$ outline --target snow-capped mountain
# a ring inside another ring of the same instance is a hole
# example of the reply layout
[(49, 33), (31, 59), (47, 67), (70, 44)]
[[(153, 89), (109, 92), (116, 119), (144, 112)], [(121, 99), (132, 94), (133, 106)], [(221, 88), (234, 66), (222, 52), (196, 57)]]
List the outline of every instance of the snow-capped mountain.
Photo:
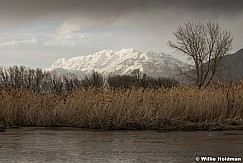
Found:
[(91, 73), (92, 71), (96, 71), (104, 75), (110, 75), (108, 74), (118, 75), (129, 74), (135, 69), (140, 69), (141, 72), (147, 74), (148, 76), (152, 76), (157, 77), (155, 76), (171, 77), (175, 76), (178, 72), (177, 73), (177, 68), (183, 66), (184, 68), (187, 64), (169, 55), (161, 53), (149, 52), (141, 52), (133, 49), (132, 47), (128, 49), (122, 49), (119, 51), (109, 50), (105, 50), (98, 52), (92, 53), (88, 55), (84, 56), (75, 57), (68, 59), (59, 59), (48, 68), (45, 70), (50, 71), (54, 70), (60, 73), (70, 72), (80, 76)]

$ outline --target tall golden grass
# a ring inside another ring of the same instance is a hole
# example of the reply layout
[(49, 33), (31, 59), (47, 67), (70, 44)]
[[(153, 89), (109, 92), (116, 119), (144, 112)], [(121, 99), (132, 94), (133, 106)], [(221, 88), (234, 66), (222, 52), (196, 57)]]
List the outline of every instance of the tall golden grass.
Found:
[(159, 89), (117, 89), (113, 90), (98, 88), (81, 89), (73, 92), (67, 95), (47, 94), (33, 93), (26, 90), (2, 90), (0, 96), (0, 120), (9, 126), (63, 126), (108, 129), (209, 129), (213, 126), (217, 126), (222, 128), (228, 128), (224, 126), (238, 126), (238, 129), (242, 129), (243, 119), (243, 84), (237, 85), (225, 85), (225, 86), (203, 89), (184, 87), (178, 87), (167, 89), (163, 88)]

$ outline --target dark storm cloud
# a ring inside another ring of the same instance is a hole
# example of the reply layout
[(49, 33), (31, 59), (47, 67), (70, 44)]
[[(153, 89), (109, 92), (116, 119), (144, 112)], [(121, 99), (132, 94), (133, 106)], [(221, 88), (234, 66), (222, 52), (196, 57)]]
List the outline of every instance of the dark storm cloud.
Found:
[[(172, 50), (168, 47), (167, 42), (174, 39), (173, 33), (177, 27), (188, 21), (198, 22), (217, 21), (222, 27), (230, 30), (235, 38), (233, 47), (235, 51), (242, 48), (243, 36), (242, 30), (243, 28), (243, 0), (0, 0), (0, 45), (0, 58), (6, 58), (0, 61), (0, 65), (3, 64), (13, 62), (34, 66), (38, 64), (42, 65), (50, 64), (59, 58), (89, 53), (105, 49), (117, 49), (132, 47), (139, 50), (145, 51), (149, 50), (173, 54)], [(70, 48), (62, 46), (67, 44), (73, 44), (77, 43), (77, 46)], [(48, 61), (43, 61), (43, 54), (47, 55)], [(36, 62), (28, 60), (35, 57)]]
[(213, 16), (222, 14), (232, 16), (236, 15), (243, 10), (243, 0), (0, 0), (0, 20), (2, 24), (12, 24), (25, 21), (29, 21), (36, 18), (49, 15), (56, 14), (71, 16), (75, 15), (88, 16), (94, 18), (108, 18), (110, 17), (115, 19), (121, 17), (125, 14), (128, 14), (132, 12), (142, 12), (146, 13), (157, 9), (174, 10), (176, 13), (178, 9), (181, 10), (196, 12), (206, 11)]

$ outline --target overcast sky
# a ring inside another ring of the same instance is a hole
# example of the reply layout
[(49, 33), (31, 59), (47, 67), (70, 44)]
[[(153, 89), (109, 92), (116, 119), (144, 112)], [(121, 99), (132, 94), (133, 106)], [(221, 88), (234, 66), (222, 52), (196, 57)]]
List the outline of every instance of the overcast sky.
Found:
[(182, 57), (174, 52), (174, 50), (168, 47), (167, 42), (174, 39), (173, 33), (179, 26), (184, 24), (189, 21), (198, 23), (199, 22), (217, 21), (222, 28), (226, 28), (231, 31), (234, 37), (232, 53), (237, 51), (243, 47), (243, 0), (0, 0), (0, 65), (6, 66), (11, 65), (23, 65), (29, 67), (47, 67), (60, 58), (68, 58), (87, 54), (106, 49), (110, 49), (119, 50), (123, 48), (134, 48), (141, 51), (150, 51), (161, 52), (172, 55), (182, 60)]

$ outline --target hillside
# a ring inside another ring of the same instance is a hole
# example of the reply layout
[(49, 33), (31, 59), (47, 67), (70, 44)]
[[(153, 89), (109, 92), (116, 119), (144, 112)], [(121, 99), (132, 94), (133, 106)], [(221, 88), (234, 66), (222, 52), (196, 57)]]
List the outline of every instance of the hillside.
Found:
[(238, 81), (242, 79), (243, 79), (243, 49), (240, 50), (233, 54), (224, 56), (221, 63), (219, 65), (218, 72), (217, 72), (219, 77), (222, 78), (232, 81)]

